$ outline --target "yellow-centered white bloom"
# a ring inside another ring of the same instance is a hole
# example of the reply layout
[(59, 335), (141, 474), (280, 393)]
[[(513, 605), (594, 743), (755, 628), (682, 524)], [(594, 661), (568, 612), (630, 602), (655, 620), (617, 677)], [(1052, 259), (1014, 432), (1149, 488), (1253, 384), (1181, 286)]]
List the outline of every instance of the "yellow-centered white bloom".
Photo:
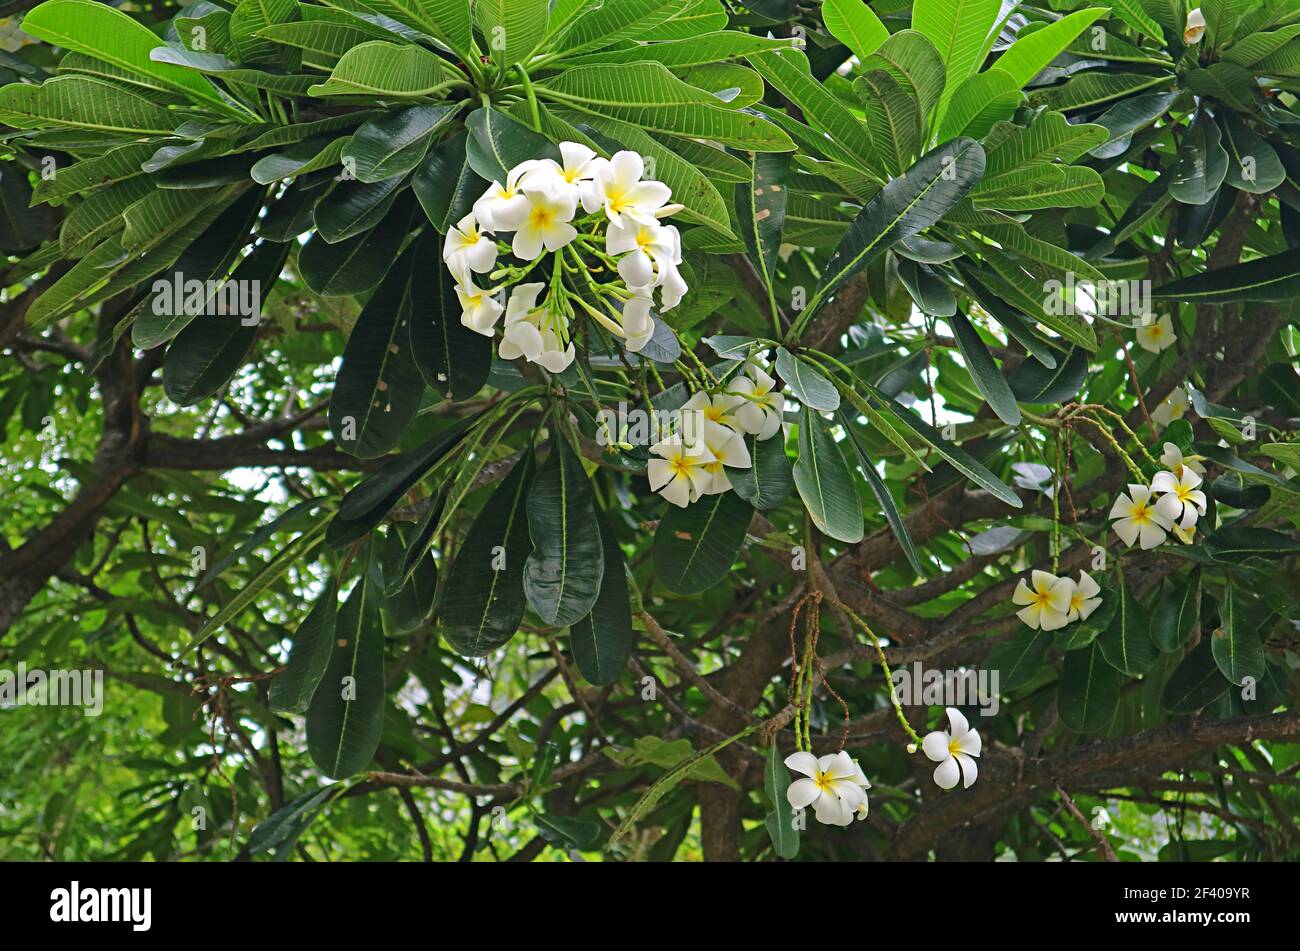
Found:
[(657, 212), (665, 206), (671, 196), (671, 191), (665, 184), (655, 181), (640, 181), (644, 171), (644, 161), (638, 153), (624, 150), (614, 154), (608, 162), (597, 169), (591, 181), (580, 186), (582, 204), (587, 213), (593, 213), (603, 208), (610, 222), (622, 225), (625, 217), (644, 224), (656, 224)]
[(784, 760), (786, 767), (806, 777), (793, 781), (787, 789), (787, 800), (794, 809), (803, 809), (813, 805), (815, 816), (820, 823), (831, 825), (846, 826), (851, 824), (856, 813), (865, 818), (867, 797), (866, 791), (870, 785), (858, 764), (844, 751), (818, 758), (807, 752), (800, 751), (791, 754)]
[(494, 295), (494, 291), (479, 288), (466, 273), (465, 279), (458, 282), (455, 289), (462, 310), (461, 321), (463, 325), (476, 332), (488, 336), (492, 335), (495, 324), (503, 309), (501, 304)]
[(539, 160), (520, 178), (520, 186), (526, 190), (538, 189), (545, 190), (571, 190), (576, 197), (583, 182), (591, 180), (599, 169), (605, 165), (606, 161), (585, 145), (573, 142), (562, 142), (558, 145), (561, 155), (561, 163), (548, 159)]
[(1151, 549), (1163, 544), (1173, 521), (1159, 512), (1150, 487), (1137, 484), (1129, 484), (1129, 494), (1119, 494), (1108, 516), (1116, 520), (1113, 526), (1116, 533), (1129, 547), (1138, 542), (1142, 549)]
[(1203, 476), (1205, 472), (1204, 466), (1200, 460), (1204, 457), (1196, 455), (1185, 456), (1174, 443), (1165, 442), (1163, 446), (1163, 451), (1159, 461), (1180, 479), (1185, 468)]
[(1184, 466), (1181, 476), (1169, 471), (1160, 471), (1153, 479), (1151, 488), (1154, 493), (1162, 493), (1156, 504), (1156, 511), (1172, 524), (1176, 522), (1180, 528), (1187, 530), (1196, 524), (1198, 516), (1206, 513), (1207, 497), (1199, 487), (1202, 481), (1201, 475)]
[(570, 223), (574, 216), (577, 203), (575, 195), (560, 191), (539, 190), (524, 192), (527, 212), (515, 230), (511, 251), (519, 260), (530, 261), (537, 259), (544, 249), (550, 252), (558, 251), (574, 240), (578, 232)]
[(1158, 353), (1174, 344), (1177, 338), (1171, 318), (1168, 314), (1163, 314), (1153, 322), (1137, 327), (1135, 334), (1138, 344), (1149, 352)]
[(449, 229), (444, 243), (443, 258), (449, 269), (459, 283), (467, 276), (466, 272), (488, 273), (494, 268), (497, 257), (497, 244), (486, 229), (481, 228), (473, 213), (465, 216), (454, 226)]
[(1012, 596), (1012, 603), (1023, 606), (1016, 614), (1030, 628), (1051, 631), (1063, 627), (1067, 622), (1075, 585), (1069, 578), (1059, 578), (1047, 571), (1032, 570), (1030, 584), (1021, 578)]
[(575, 347), (567, 338), (567, 322), (563, 316), (552, 312), (548, 306), (537, 306), (537, 299), (545, 284), (539, 283), (518, 284), (513, 290), (506, 309), (503, 338), (498, 348), (498, 355), (503, 359), (510, 360), (523, 357), (553, 373), (560, 373), (571, 364), (575, 357)]
[(1081, 570), (1079, 580), (1074, 584), (1070, 599), (1067, 617), (1068, 622), (1087, 619), (1102, 603), (1099, 586), (1086, 571)]
[(699, 411), (706, 420), (734, 428), (739, 428), (734, 416), (734, 410), (744, 402), (742, 398), (723, 392), (711, 394), (699, 389), (683, 406), (683, 411)]
[(734, 414), (737, 423), (744, 432), (755, 435), (760, 440), (766, 440), (780, 431), (784, 410), (784, 396), (775, 390), (775, 380), (757, 365), (751, 364), (746, 367), (746, 373), (730, 381), (728, 392), (741, 398), (743, 402), (735, 407)]
[(663, 284), (667, 270), (682, 262), (679, 231), (672, 225), (644, 224), (625, 218), (621, 223), (611, 223), (606, 234), (606, 252), (611, 255), (623, 255), (618, 264), (619, 274), (630, 287), (659, 286)]
[(961, 780), (964, 788), (968, 788), (976, 781), (978, 773), (976, 758), (981, 755), (982, 741), (977, 731), (970, 728), (967, 719), (959, 710), (953, 707), (946, 707), (949, 724), (949, 731), (934, 731), (923, 737), (922, 750), (930, 760), (938, 763), (933, 776), (936, 783), (943, 789), (953, 789)]
[(1199, 43), (1205, 33), (1207, 24), (1202, 10), (1198, 7), (1188, 14), (1183, 38), (1186, 45), (1194, 45)]
[(746, 469), (752, 467), (752, 461), (743, 437), (740, 433), (728, 426), (706, 419), (703, 424), (702, 440), (714, 458), (713, 462), (706, 464), (704, 468), (711, 478), (708, 487), (704, 490), (704, 494), (717, 494), (731, 490), (732, 485), (726, 471), (726, 467)]
[(1153, 421), (1162, 426), (1167, 426), (1173, 421), (1183, 418), (1190, 406), (1190, 401), (1184, 387), (1178, 386), (1173, 389), (1168, 396), (1151, 413)]
[(505, 186), (494, 180), (472, 207), (473, 215), (482, 227), (490, 231), (511, 231), (517, 228), (527, 214), (528, 204), (524, 191), (520, 186), (520, 180), (536, 163), (535, 159), (521, 163), (508, 172)]
[(670, 435), (650, 448), (650, 452), (659, 458), (650, 459), (646, 467), (651, 489), (662, 495), (667, 501), (679, 507), (685, 507), (705, 493), (713, 479), (705, 467), (715, 459), (701, 439), (687, 439), (679, 432)]

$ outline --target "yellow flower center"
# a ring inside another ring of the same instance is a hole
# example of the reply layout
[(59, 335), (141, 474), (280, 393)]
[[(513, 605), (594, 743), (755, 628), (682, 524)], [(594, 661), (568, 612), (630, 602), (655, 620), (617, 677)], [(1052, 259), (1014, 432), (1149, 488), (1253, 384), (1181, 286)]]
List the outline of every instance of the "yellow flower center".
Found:
[(621, 189), (610, 189), (606, 191), (606, 199), (611, 210), (617, 213), (622, 211), (627, 205), (626, 193)]
[(684, 455), (678, 454), (670, 459), (670, 467), (678, 474), (686, 474), (691, 467), (690, 463)]
[(955, 755), (961, 751), (957, 740), (954, 738), (949, 741), (947, 748), (950, 754)]
[(814, 779), (814, 781), (819, 790), (823, 792), (830, 792), (832, 789), (832, 779), (829, 773), (818, 771)]
[(647, 228), (642, 228), (637, 232), (636, 241), (638, 248), (644, 251), (647, 248), (653, 243), (654, 238)]
[(1129, 514), (1129, 518), (1141, 525), (1148, 524), (1151, 520), (1151, 508), (1146, 502), (1140, 503), (1135, 502), (1131, 508)]
[(554, 215), (551, 209), (544, 206), (536, 206), (531, 209), (529, 216), (529, 221), (532, 227), (539, 230), (550, 227), (553, 222)]

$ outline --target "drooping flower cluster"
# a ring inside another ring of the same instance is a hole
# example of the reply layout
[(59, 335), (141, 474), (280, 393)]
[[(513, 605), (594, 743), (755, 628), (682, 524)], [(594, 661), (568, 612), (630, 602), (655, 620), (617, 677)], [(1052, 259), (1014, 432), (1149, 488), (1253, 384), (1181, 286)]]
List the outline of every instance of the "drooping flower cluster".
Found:
[[(455, 280), (464, 326), (490, 337), (504, 312), (503, 337), (497, 353), (504, 359), (524, 358), (555, 374), (564, 371), (575, 359), (572, 324), (579, 309), (621, 340), (628, 351), (640, 352), (654, 335), (654, 291), (659, 290), (659, 309), (666, 312), (678, 304), (688, 289), (679, 269), (683, 259), (678, 229), (660, 222), (683, 208), (669, 202), (671, 191), (663, 182), (644, 180), (644, 161), (637, 152), (621, 151), (606, 159), (577, 142), (559, 144), (560, 162), (547, 158), (525, 160), (509, 171), (504, 182), (493, 181), (468, 214), (447, 231), (442, 258)], [(597, 275), (615, 274), (619, 280), (597, 280)], [(498, 267), (500, 256), (507, 254), (514, 260)], [(543, 280), (522, 281), (534, 272)]]
[(1160, 461), (1169, 468), (1157, 473), (1149, 486), (1129, 483), (1127, 494), (1121, 493), (1115, 501), (1109, 514), (1116, 534), (1130, 547), (1137, 543), (1143, 549), (1151, 549), (1163, 544), (1170, 532), (1186, 545), (1192, 543), (1198, 518), (1206, 513), (1207, 497), (1200, 487), (1204, 470), (1197, 456), (1186, 456), (1172, 443), (1165, 443)]
[(1102, 602), (1099, 584), (1085, 571), (1081, 571), (1077, 581), (1041, 570), (1032, 570), (1029, 582), (1021, 578), (1012, 597), (1013, 604), (1024, 606), (1016, 614), (1029, 628), (1050, 631), (1059, 629), (1072, 622), (1088, 618)]
[(646, 467), (651, 488), (673, 504), (683, 508), (704, 495), (718, 494), (733, 489), (726, 469), (747, 469), (753, 465), (744, 437), (750, 434), (763, 441), (780, 433), (784, 406), (784, 396), (775, 390), (775, 383), (765, 359), (760, 356), (746, 361), (739, 373), (723, 382), (712, 392), (701, 389), (694, 393), (678, 414), (678, 426), (651, 447), (652, 458)]
[(959, 780), (963, 782), (963, 788), (968, 788), (976, 781), (978, 770), (976, 759), (981, 755), (982, 742), (978, 732), (970, 727), (964, 715), (955, 707), (946, 707), (949, 724), (949, 731), (934, 731), (926, 735), (922, 741), (922, 751), (932, 761), (938, 763), (932, 778), (943, 789), (953, 789)]
[(807, 751), (794, 752), (783, 761), (788, 768), (806, 777), (793, 781), (787, 789), (787, 800), (794, 809), (802, 809), (812, 806), (817, 820), (823, 824), (845, 826), (852, 824), (854, 817), (865, 819), (868, 813), (867, 792), (871, 786), (856, 760), (842, 751), (817, 758)]

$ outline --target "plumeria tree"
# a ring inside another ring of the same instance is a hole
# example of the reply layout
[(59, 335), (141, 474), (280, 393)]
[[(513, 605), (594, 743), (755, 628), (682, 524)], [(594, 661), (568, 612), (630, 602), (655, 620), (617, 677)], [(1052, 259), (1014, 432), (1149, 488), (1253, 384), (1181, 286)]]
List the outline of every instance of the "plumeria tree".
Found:
[[(0, 668), (95, 673), (107, 679), (99, 715), (59, 708), (53, 684), (0, 675), (0, 701), (20, 728), (0, 733), (0, 857), (782, 859), (1295, 859), (1300, 717), (1296, 711), (1300, 533), (1300, 314), (1300, 12), (1290, 0), (1044, 0), (1037, 4), (982, 0), (202, 0), (183, 6), (44, 0), (4, 34), (0, 403), (11, 514), (0, 537)], [(22, 766), (35, 747), (61, 751), (39, 788)]]

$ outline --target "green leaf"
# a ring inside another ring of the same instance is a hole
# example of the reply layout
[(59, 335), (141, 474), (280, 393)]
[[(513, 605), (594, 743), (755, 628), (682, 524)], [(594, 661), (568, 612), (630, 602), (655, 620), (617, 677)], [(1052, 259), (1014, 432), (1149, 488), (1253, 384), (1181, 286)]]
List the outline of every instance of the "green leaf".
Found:
[(660, 522), (653, 541), (653, 561), (658, 579), (672, 592), (682, 595), (696, 594), (715, 585), (727, 576), (741, 549), (754, 511), (753, 506), (732, 491), (704, 496), (684, 508), (671, 506)]
[(165, 356), (163, 368), (164, 391), (169, 400), (181, 406), (194, 405), (218, 393), (242, 366), (258, 336), (263, 299), (271, 294), (290, 251), (289, 244), (264, 243), (260, 245), (236, 267), (223, 291), (218, 291), (213, 301), (224, 303), (230, 290), (243, 297), (247, 288), (255, 289), (257, 300), (241, 300), (238, 312), (209, 313), (190, 322), (174, 339)]
[(1162, 695), (1162, 705), (1168, 712), (1177, 714), (1194, 713), (1213, 703), (1229, 689), (1231, 685), (1221, 672), (1213, 655), (1209, 637), (1203, 637), (1198, 646), (1185, 657), (1169, 678)]
[(1300, 249), (1292, 249), (1282, 253), (1244, 263), (1208, 271), (1152, 289), (1152, 297), (1158, 299), (1173, 299), (1188, 303), (1223, 304), (1239, 302), (1286, 302), (1300, 295)]
[[(774, 810), (764, 821), (776, 854), (781, 858), (792, 861), (798, 854), (800, 837), (795, 827), (794, 813), (787, 797), (787, 790), (791, 782), (789, 773), (780, 755), (776, 741), (770, 746), (764, 771), (764, 787), (766, 795)], [(846, 0), (857, 4), (861, 0)]]
[(526, 62), (547, 34), (549, 7), (549, 0), (476, 0), (475, 11), (477, 22), (486, 42), (489, 54), (500, 66), (509, 66), (515, 63)]
[(372, 183), (404, 175), (423, 161), (434, 136), (458, 111), (458, 106), (449, 104), (413, 105), (388, 112), (361, 125), (343, 150), (343, 156), (354, 159), (354, 173), (360, 182)]
[(1222, 146), (1222, 136), (1218, 126), (1207, 113), (1201, 112), (1183, 137), (1169, 188), (1170, 194), (1179, 202), (1191, 205), (1204, 205), (1215, 197), (1227, 174), (1229, 162), (1227, 153)]
[(867, 72), (854, 81), (854, 87), (862, 103), (875, 155), (884, 171), (893, 177), (901, 174), (918, 156), (927, 137), (925, 121), (915, 89), (898, 81), (890, 72), (880, 69)]
[(311, 610), (298, 626), (285, 670), (270, 681), (269, 705), (272, 710), (297, 713), (305, 711), (328, 665), (335, 639), (335, 630), (338, 613), (338, 588), (336, 580), (331, 578), (317, 598)]
[(965, 363), (981, 393), (999, 418), (1008, 425), (1017, 426), (1021, 420), (1021, 414), (1010, 386), (979, 335), (964, 314), (960, 310), (947, 319), (952, 329)]
[(114, 7), (91, 0), (48, 0), (26, 13), (21, 24), (25, 33), (66, 50), (77, 51), (145, 77), (227, 114), (233, 110), (207, 80), (187, 70), (151, 60), (150, 54), (153, 49), (164, 45), (163, 41), (145, 26)]
[(604, 564), (600, 593), (589, 615), (573, 624), (570, 631), (571, 645), (575, 662), (581, 675), (592, 684), (602, 686), (616, 682), (624, 670), (635, 639), (633, 629), (624, 557), (606, 513), (597, 509), (596, 517), (600, 530)]
[(1148, 672), (1158, 659), (1159, 651), (1150, 636), (1150, 621), (1144, 609), (1134, 596), (1127, 583), (1124, 573), (1120, 571), (1118, 575), (1120, 589), (1115, 613), (1108, 628), (1098, 637), (1096, 642), (1106, 660), (1119, 671), (1132, 675), (1139, 675)]
[(1105, 728), (1113, 717), (1119, 701), (1120, 673), (1104, 659), (1099, 645), (1094, 642), (1088, 649), (1068, 651), (1064, 657), (1057, 698), (1058, 712), (1063, 723), (1073, 731), (1083, 733), (1096, 732)]
[(342, 242), (330, 243), (318, 233), (313, 233), (299, 254), (298, 267), (304, 282), (315, 293), (328, 297), (345, 297), (363, 293), (381, 283), (396, 257), (405, 239), (410, 210), (401, 203), (397, 203), (380, 224), (369, 232), (357, 234)]
[(464, 60), (474, 55), (470, 7), (468, 0), (368, 0), (363, 6), (436, 38), (460, 56)]
[(533, 475), (532, 454), (526, 454), (487, 501), (465, 537), (447, 580), (443, 604), (439, 616), (444, 637), (453, 650), (464, 656), (481, 657), (502, 646), (512, 638), (518, 629), (525, 611), (524, 566), (532, 550), (526, 506)]
[(785, 382), (790, 393), (803, 405), (821, 411), (835, 411), (840, 405), (839, 391), (819, 370), (806, 360), (795, 356), (783, 347), (778, 347), (776, 351), (776, 370)]
[(849, 469), (828, 424), (815, 410), (805, 406), (800, 419), (798, 442), (798, 456), (793, 469), (794, 483), (816, 527), (825, 534), (847, 543), (856, 543), (864, 537), (864, 518), (861, 500)]
[(1010, 119), (1024, 98), (1019, 82), (1002, 69), (1000, 60), (998, 65), (968, 78), (957, 89), (949, 103), (938, 132), (938, 141), (942, 142), (959, 135), (981, 138), (998, 122)]
[(887, 485), (878, 473), (863, 444), (862, 439), (845, 408), (839, 410), (840, 422), (856, 451), (860, 469), (874, 493), (907, 560), (917, 574), (923, 576), (925, 572), (900, 511)]
[(784, 439), (778, 434), (766, 440), (759, 440), (751, 435), (746, 437), (746, 444), (752, 464), (749, 468), (727, 469), (727, 475), (736, 494), (757, 509), (765, 511), (775, 508), (788, 498), (793, 488), (792, 465), (786, 451)]
[(1265, 674), (1265, 658), (1258, 632), (1242, 612), (1238, 603), (1240, 596), (1230, 581), (1226, 586), (1223, 599), (1220, 606), (1220, 626), (1210, 634), (1212, 653), (1215, 662), (1225, 678), (1233, 684), (1242, 685), (1249, 679), (1257, 683)]
[(786, 183), (791, 159), (789, 153), (750, 153), (749, 159), (753, 170), (752, 181), (736, 185), (736, 206), (739, 229), (749, 255), (770, 295), (774, 294), (778, 253), (782, 242), (788, 194)]
[(889, 32), (874, 12), (866, 5), (865, 0), (825, 0), (822, 10), (823, 22), (829, 32), (847, 46), (860, 61), (864, 60), (888, 38)]
[(357, 521), (369, 516), (371, 520), (366, 529), (378, 523), (401, 497), (425, 477), (430, 470), (456, 445), (479, 417), (467, 417), (445, 428), (417, 447), (393, 457), (351, 489), (344, 497), (339, 506), (337, 518), (343, 521)]
[(1054, 641), (1050, 632), (1024, 627), (1011, 639), (995, 646), (989, 653), (984, 665), (987, 669), (999, 671), (999, 691), (1013, 691), (1031, 681), (1041, 668), (1047, 651)]
[(899, 241), (909, 238), (942, 219), (977, 183), (984, 169), (984, 153), (978, 142), (960, 137), (941, 146), (919, 159), (904, 176), (893, 179), (863, 207), (827, 264), (814, 299), (818, 305), (844, 283)]
[(426, 215), (439, 233), (445, 235), (449, 229), (472, 211), (473, 204), (486, 188), (488, 184), (471, 169), (466, 152), (469, 134), (462, 132), (434, 145), (419, 165), (411, 179), (411, 187)]
[(382, 736), (385, 701), (384, 638), (377, 591), (368, 571), (364, 569), (338, 615), (329, 663), (311, 699), (306, 716), (306, 735), (308, 751), (313, 761), (327, 777), (337, 779), (349, 776), (365, 768), (374, 756)]
[(593, 65), (569, 69), (537, 85), (537, 94), (577, 110), (624, 120), (649, 132), (658, 132), (714, 141), (746, 150), (784, 152), (794, 148), (794, 143), (783, 131), (758, 115), (728, 108), (715, 97), (678, 79), (661, 64), (652, 62), (616, 65)]
[(1177, 650), (1185, 644), (1199, 622), (1200, 601), (1201, 597), (1200, 568), (1193, 570), (1182, 587), (1171, 595), (1165, 592), (1156, 599), (1156, 604), (1151, 619), (1150, 638), (1160, 651), (1169, 653)]
[(409, 344), (419, 370), (427, 384), (450, 399), (460, 401), (474, 397), (488, 380), (492, 362), (492, 339), (467, 327), (462, 323), (454, 279), (442, 262), (435, 236), (426, 234), (416, 243), (415, 258), (431, 264), (414, 268), (411, 284), (414, 309), (409, 326)]
[(553, 439), (551, 454), (541, 468), (528, 493), (527, 512), (529, 530), (534, 547), (524, 566), (524, 588), (529, 604), (547, 625), (568, 626), (589, 614), (599, 595), (605, 565), (601, 536), (595, 515), (592, 488), (581, 461), (563, 437)]
[(351, 48), (342, 57), (326, 82), (315, 85), (308, 92), (313, 96), (418, 97), (432, 96), (446, 89), (463, 78), (447, 61), (418, 45), (375, 40)]
[(1008, 379), (1011, 390), (1019, 401), (1038, 404), (1059, 404), (1073, 399), (1079, 394), (1088, 375), (1090, 355), (1087, 350), (1076, 346), (1055, 368), (1048, 368), (1037, 360), (1025, 360)]
[(403, 180), (400, 175), (386, 180), (370, 183), (348, 178), (336, 184), (332, 190), (316, 204), (314, 215), (317, 234), (328, 242), (337, 243), (370, 230), (384, 218), (392, 207), (402, 187)]
[(275, 849), (277, 861), (290, 850), (320, 811), (320, 807), (341, 791), (341, 787), (332, 785), (305, 793), (281, 807), (253, 829), (245, 846), (245, 852), (254, 854)]
[(21, 129), (44, 128), (52, 125), (135, 135), (169, 135), (182, 120), (185, 114), (171, 111), (149, 99), (107, 82), (83, 76), (55, 76), (40, 85), (14, 83), (0, 88), (0, 122)]
[(845, 159), (849, 164), (858, 165), (875, 151), (869, 130), (847, 107), (812, 76), (807, 54), (792, 48), (785, 48), (748, 56), (749, 62), (768, 84), (775, 87), (799, 109), (805, 121), (828, 135), (839, 151), (829, 157)]
[[(417, 263), (413, 246), (403, 254), (363, 309), (350, 334), (329, 406), (329, 422), (335, 440), (343, 449), (361, 458), (374, 458), (391, 450), (401, 439), (419, 407), (424, 384), (409, 341), (409, 325), (414, 317), (412, 297), (413, 269)], [(427, 262), (420, 262), (420, 268), (427, 268)]]
[(1264, 139), (1243, 123), (1235, 113), (1225, 112), (1220, 118), (1223, 134), (1223, 143), (1229, 155), (1229, 160), (1225, 183), (1233, 188), (1255, 194), (1266, 194), (1279, 186), (1286, 178), (1286, 172), (1275, 150)]
[(1100, 17), (1110, 11), (1103, 7), (1092, 7), (1069, 14), (1029, 34), (1020, 36), (997, 60), (997, 68), (1008, 72), (1018, 87), (1026, 85), (1071, 44), (1075, 38)]
[(467, 160), (475, 172), (483, 179), (505, 184), (509, 170), (526, 160), (543, 158), (560, 159), (559, 151), (548, 139), (518, 122), (507, 114), (498, 110), (485, 107), (476, 110), (468, 116), (465, 123), (469, 134), (467, 146)]
[(930, 40), (939, 53), (947, 70), (947, 79), (936, 115), (936, 121), (941, 119), (949, 101), (959, 85), (978, 69), (988, 39), (1000, 14), (1001, 0), (930, 0), (916, 0), (913, 6), (912, 28)]

